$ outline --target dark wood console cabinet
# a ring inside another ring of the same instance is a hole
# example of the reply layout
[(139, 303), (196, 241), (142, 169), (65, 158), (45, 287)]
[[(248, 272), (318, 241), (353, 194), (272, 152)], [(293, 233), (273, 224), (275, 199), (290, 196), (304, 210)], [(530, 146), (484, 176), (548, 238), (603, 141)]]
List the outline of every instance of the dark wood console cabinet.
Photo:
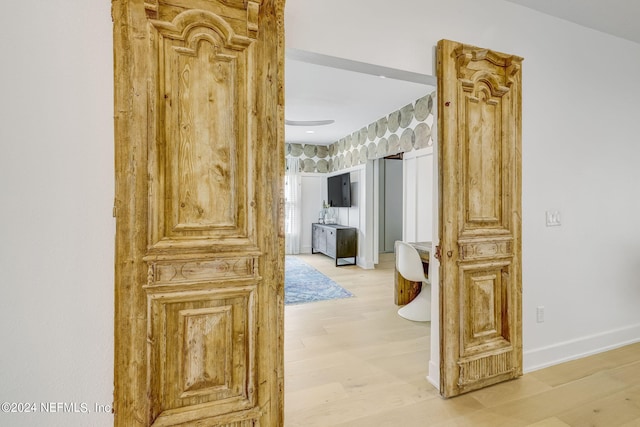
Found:
[[(333, 224), (326, 224), (312, 223), (312, 253), (322, 253), (335, 259), (335, 266), (352, 265), (356, 265), (357, 247), (357, 228)], [(353, 263), (339, 263), (340, 260), (346, 258), (353, 258)]]

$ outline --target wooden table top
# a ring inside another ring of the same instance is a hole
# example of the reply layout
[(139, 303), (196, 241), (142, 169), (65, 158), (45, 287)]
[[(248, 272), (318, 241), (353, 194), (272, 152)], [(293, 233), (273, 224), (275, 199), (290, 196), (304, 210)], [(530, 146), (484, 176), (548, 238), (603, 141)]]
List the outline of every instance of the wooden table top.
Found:
[(407, 242), (416, 249), (421, 255), (421, 256), (426, 255), (428, 260), (428, 257), (431, 251), (432, 247), (432, 242), (430, 241), (427, 241), (423, 242)]

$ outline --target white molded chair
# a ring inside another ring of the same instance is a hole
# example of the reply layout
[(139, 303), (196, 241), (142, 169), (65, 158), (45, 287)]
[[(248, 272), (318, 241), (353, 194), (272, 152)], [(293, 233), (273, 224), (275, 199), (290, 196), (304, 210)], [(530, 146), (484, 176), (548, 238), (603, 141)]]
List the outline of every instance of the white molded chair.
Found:
[(396, 263), (396, 269), (405, 279), (416, 282), (422, 282), (422, 288), (418, 295), (409, 303), (398, 310), (398, 314), (403, 318), (414, 321), (430, 321), (431, 308), (430, 293), (430, 280), (425, 276), (421, 259), (416, 249), (408, 243), (401, 241), (395, 241)]

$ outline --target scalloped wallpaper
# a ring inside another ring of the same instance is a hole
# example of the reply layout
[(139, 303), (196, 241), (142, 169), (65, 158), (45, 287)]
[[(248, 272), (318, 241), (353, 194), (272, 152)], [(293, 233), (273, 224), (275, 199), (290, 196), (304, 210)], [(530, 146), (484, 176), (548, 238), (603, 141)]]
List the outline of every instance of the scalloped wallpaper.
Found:
[(329, 146), (293, 143), (285, 143), (286, 157), (296, 157), (300, 159), (300, 171), (323, 173), (338, 171), (362, 164), (369, 160), (428, 147), (433, 144), (431, 131), (434, 119), (432, 112), (435, 95), (435, 91), (402, 108), (335, 142)]

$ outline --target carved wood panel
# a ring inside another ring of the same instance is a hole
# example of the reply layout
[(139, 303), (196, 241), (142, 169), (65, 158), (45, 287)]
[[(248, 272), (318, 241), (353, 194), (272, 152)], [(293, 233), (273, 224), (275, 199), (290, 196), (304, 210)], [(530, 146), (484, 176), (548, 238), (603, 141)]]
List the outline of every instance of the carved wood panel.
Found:
[(464, 389), (471, 387), (478, 389), (477, 384), (484, 383), (488, 385), (513, 378), (514, 372), (514, 352), (509, 349), (509, 351), (496, 352), (493, 356), (488, 358), (479, 356), (468, 358), (462, 358), (457, 362), (459, 370), (458, 386)]
[(506, 257), (513, 257), (513, 239), (508, 236), (502, 237), (490, 238), (486, 237), (479, 239), (469, 239), (461, 238), (458, 240), (459, 248), (459, 256), (461, 260), (480, 260), (489, 258)]
[(259, 279), (258, 272), (258, 257), (226, 257), (220, 256), (213, 259), (200, 259), (193, 257), (186, 259), (163, 260), (149, 263), (147, 281), (147, 286), (162, 286), (205, 283), (243, 279)]
[(454, 42), (443, 40), (438, 45), (438, 69), (440, 201), (440, 244), (443, 255), (440, 261), (441, 392), (445, 397), (452, 396), (522, 375), (521, 298), (521, 174), (520, 145), (521, 113), (520, 74), (522, 58)]
[(510, 304), (509, 261), (501, 263), (483, 264), (465, 264), (460, 266), (460, 282), (463, 286), (460, 292), (463, 300), (461, 318), (465, 320), (461, 326), (462, 340), (460, 354), (464, 357), (484, 352), (488, 349), (496, 349), (510, 346), (509, 323)]
[(180, 408), (190, 408), (189, 411), (181, 411), (181, 419), (197, 419), (250, 408), (255, 404), (254, 359), (251, 354), (255, 349), (256, 327), (253, 323), (255, 316), (255, 306), (254, 302), (255, 285), (194, 292), (175, 292), (163, 293), (149, 292), (149, 339), (150, 369), (154, 374), (149, 377), (149, 386), (152, 396), (158, 396), (153, 408), (152, 418), (156, 419), (161, 413)]
[[(249, 163), (253, 147), (248, 132), (248, 108), (252, 99), (248, 94), (247, 79), (251, 78), (247, 65), (253, 52), (250, 38), (237, 35), (226, 21), (215, 13), (198, 10), (187, 10), (174, 17), (173, 22), (151, 20), (156, 31), (158, 60), (157, 65), (157, 143), (151, 146), (150, 159), (157, 160), (157, 164), (150, 163), (152, 182), (150, 191), (151, 203), (152, 245), (159, 249), (175, 246), (175, 242), (196, 237), (198, 244), (207, 245), (239, 244), (250, 245), (254, 240), (254, 182), (253, 169)], [(221, 238), (236, 238), (233, 242)], [(206, 241), (204, 237), (216, 239)]]
[(513, 104), (513, 91), (509, 90), (515, 81), (513, 74), (519, 72), (519, 67), (514, 62), (512, 57), (503, 55), (484, 49), (474, 49), (470, 47), (459, 46), (454, 54), (456, 63), (456, 72), (459, 84), (457, 104), (459, 109), (458, 129), (462, 146), (460, 170), (463, 180), (464, 195), (461, 207), (466, 216), (460, 217), (461, 234), (491, 233), (508, 234), (510, 229), (511, 197), (510, 178), (510, 164), (513, 160), (515, 147), (509, 143), (515, 132), (512, 116), (508, 114)]
[(483, 90), (478, 90), (478, 95), (470, 95), (465, 98), (468, 126), (465, 127), (464, 144), (464, 168), (466, 193), (465, 197), (466, 225), (472, 227), (476, 225), (497, 224), (501, 222), (502, 214), (501, 210), (502, 200), (498, 195), (502, 194), (501, 189), (501, 147), (491, 143), (500, 137), (493, 134), (500, 131), (500, 100), (487, 99), (485, 84), (479, 84)]

